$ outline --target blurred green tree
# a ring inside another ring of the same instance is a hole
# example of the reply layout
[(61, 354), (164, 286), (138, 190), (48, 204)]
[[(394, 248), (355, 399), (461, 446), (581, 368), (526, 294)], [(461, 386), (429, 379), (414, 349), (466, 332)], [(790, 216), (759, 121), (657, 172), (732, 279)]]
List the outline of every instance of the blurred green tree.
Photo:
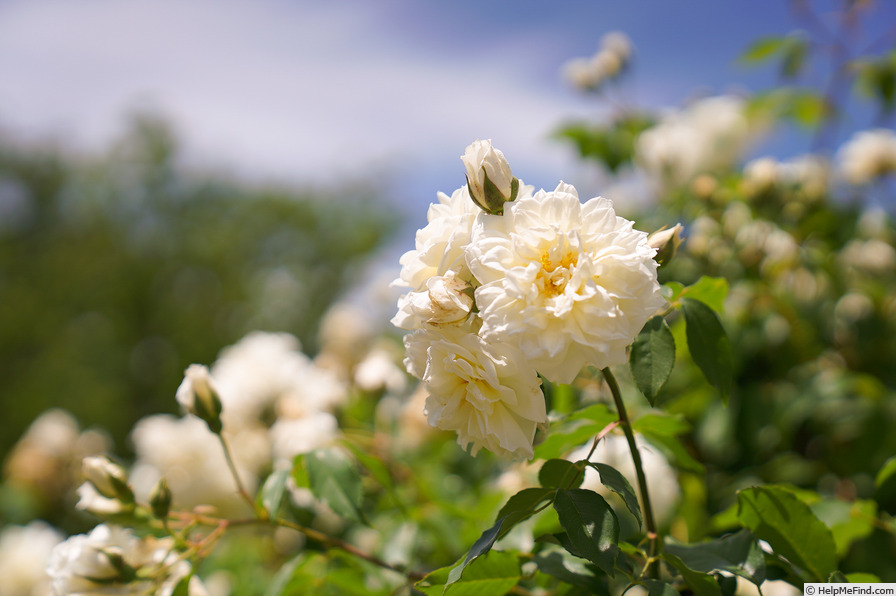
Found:
[(120, 448), (133, 423), (145, 414), (175, 410), (173, 394), (188, 363), (213, 361), (219, 349), (253, 329), (273, 329), (293, 332), (313, 354), (317, 324), (324, 311), (354, 279), (365, 258), (382, 245), (395, 225), (369, 189), (358, 186), (306, 191), (240, 183), (219, 174), (191, 175), (178, 166), (178, 147), (172, 130), (157, 117), (137, 116), (126, 136), (106, 158), (88, 160), (56, 148), (23, 146), (0, 140), (0, 303), (5, 313), (0, 319), (0, 396), (4, 413), (0, 428), (0, 452), (6, 452), (30, 421), (50, 406), (69, 409), (83, 424), (110, 428)]

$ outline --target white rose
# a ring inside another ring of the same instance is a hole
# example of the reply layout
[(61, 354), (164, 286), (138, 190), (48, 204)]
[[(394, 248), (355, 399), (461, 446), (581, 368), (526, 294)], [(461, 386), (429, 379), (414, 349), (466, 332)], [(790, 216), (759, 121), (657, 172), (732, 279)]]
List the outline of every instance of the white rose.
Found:
[(55, 547), (50, 557), (47, 570), (57, 594), (97, 594), (124, 595), (148, 593), (170, 596), (179, 582), (191, 572), (191, 565), (175, 552), (173, 538), (158, 539), (153, 537), (139, 538), (127, 529), (103, 524), (94, 528), (90, 533), (73, 536)]
[(398, 312), (391, 322), (397, 327), (410, 330), (423, 328), (425, 323), (437, 325), (456, 323), (465, 319), (471, 311), (474, 301), (469, 291), (471, 287), (470, 283), (460, 278), (455, 271), (449, 270), (442, 276), (435, 276), (426, 281), (426, 291), (410, 292), (399, 298)]
[(6, 525), (0, 533), (0, 577), (2, 581), (0, 592), (1, 596), (43, 595), (52, 593), (46, 573), (46, 564), (54, 547), (64, 539), (63, 535), (54, 528), (41, 521), (33, 521), (26, 526)]
[(665, 304), (656, 276), (655, 250), (648, 245), (646, 233), (634, 230), (632, 222), (616, 216), (611, 202), (599, 196), (581, 205), (574, 187), (562, 183), (552, 192), (539, 191), (534, 197), (514, 201), (501, 217), (482, 214), (477, 221), (467, 253), (470, 268), (481, 285), (474, 293), (483, 324), (480, 333), (486, 340), (517, 344), (535, 369), (553, 381), (569, 384), (586, 364), (601, 368), (626, 362), (626, 351), (647, 320)]
[[(141, 502), (146, 502), (160, 478), (164, 477), (171, 488), (175, 508), (189, 509), (199, 505), (215, 506), (224, 515), (239, 515), (245, 513), (245, 504), (236, 492), (233, 480), (217, 437), (209, 433), (201, 421), (193, 417), (178, 418), (161, 414), (142, 418), (135, 426), (131, 434), (137, 458), (131, 469), (131, 478), (135, 491)], [(266, 428), (258, 426), (240, 428), (238, 432), (224, 432), (232, 449), (237, 469), (243, 482), (250, 493), (256, 489), (261, 469), (270, 463), (270, 447)]]
[(514, 457), (533, 457), (532, 445), (536, 428), (547, 420), (544, 399), (540, 389), (540, 381), (534, 369), (515, 346), (483, 340), (479, 335), (458, 327), (445, 327), (418, 331), (404, 338), (408, 356), (405, 361), (408, 371), (421, 379), (428, 393), (425, 410), (431, 426), (458, 432), (458, 443), (463, 446), (471, 445), (473, 455), (483, 447), (498, 454)]
[(841, 173), (850, 183), (859, 185), (871, 182), (876, 178), (883, 176), (896, 170), (896, 133), (888, 129), (876, 129), (858, 132), (842, 146), (838, 153)]
[(123, 502), (116, 498), (106, 497), (97, 490), (93, 484), (85, 482), (77, 489), (77, 493), (80, 498), (75, 507), (81, 510), (86, 511), (100, 517), (119, 514), (124, 512), (127, 508)]
[(337, 420), (333, 415), (325, 412), (317, 412), (298, 419), (280, 418), (273, 424), (269, 430), (275, 468), (290, 468), (294, 457), (299, 454), (308, 453), (315, 449), (334, 443), (340, 434)]

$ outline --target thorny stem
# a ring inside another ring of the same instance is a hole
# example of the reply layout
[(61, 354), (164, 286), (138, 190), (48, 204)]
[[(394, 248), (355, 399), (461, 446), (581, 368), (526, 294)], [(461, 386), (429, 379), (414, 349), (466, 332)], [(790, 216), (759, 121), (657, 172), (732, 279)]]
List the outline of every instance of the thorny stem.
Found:
[(244, 485), (237, 470), (228, 444), (222, 433), (216, 433), (221, 444), (228, 467), (235, 482), (239, 494), (247, 503), (254, 513), (265, 518), (267, 513), (258, 508), (255, 502), (249, 494)]
[[(654, 561), (659, 552), (660, 545), (658, 533), (649, 497), (647, 485), (640, 454), (637, 447), (629, 418), (623, 402), (617, 381), (609, 368), (603, 368), (602, 373), (610, 389), (616, 406), (620, 424), (627, 440), (636, 472), (642, 503), (647, 535), (649, 542), (648, 559)], [(647, 575), (658, 579), (658, 565), (651, 563), (647, 569)]]

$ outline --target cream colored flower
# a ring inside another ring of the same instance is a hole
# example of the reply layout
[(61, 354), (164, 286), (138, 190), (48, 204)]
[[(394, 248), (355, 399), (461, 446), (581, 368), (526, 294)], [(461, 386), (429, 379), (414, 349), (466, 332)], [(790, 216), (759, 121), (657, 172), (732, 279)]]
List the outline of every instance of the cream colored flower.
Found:
[(565, 64), (563, 69), (566, 77), (574, 86), (584, 91), (594, 91), (600, 88), (606, 81), (616, 78), (628, 64), (632, 53), (632, 43), (624, 33), (617, 31), (613, 31), (606, 34), (601, 40), (598, 52), (587, 58), (581, 57), (571, 60)]
[[(399, 278), (392, 282), (394, 286), (407, 288), (411, 291), (399, 298), (399, 311), (391, 321), (394, 325), (407, 330), (422, 328), (427, 321), (442, 324), (450, 319), (461, 320), (472, 306), (465, 295), (461, 293), (466, 287), (477, 283), (466, 263), (466, 249), (470, 241), (470, 235), (474, 222), (481, 211), (471, 199), (468, 188), (464, 185), (449, 196), (443, 193), (438, 193), (439, 202), (430, 205), (427, 216), (428, 224), (417, 232), (415, 240), (415, 249), (407, 252), (400, 257), (401, 270)], [(531, 195), (534, 187), (520, 184), (517, 201)]]
[(733, 96), (716, 96), (699, 100), (682, 110), (670, 112), (657, 124), (641, 134), (636, 144), (636, 160), (651, 177), (662, 185), (682, 186), (699, 174), (710, 172), (733, 164), (756, 133), (746, 116), (744, 100)]
[(98, 594), (121, 595), (154, 594), (161, 596), (170, 596), (180, 581), (190, 574), (192, 566), (175, 551), (173, 538), (158, 539), (153, 537), (139, 538), (129, 530), (114, 526), (98, 525), (90, 533), (73, 536), (55, 547), (50, 557), (47, 569), (57, 595)]
[(299, 410), (309, 413), (329, 410), (347, 400), (347, 388), (333, 373), (318, 366), (301, 351), (300, 342), (292, 334), (255, 331), (248, 334), (235, 344), (224, 349), (211, 369), (224, 407), (223, 418), (228, 429), (235, 430), (260, 424), (271, 411), (285, 408), (288, 401), (290, 412)]
[(477, 334), (458, 327), (446, 327), (418, 331), (405, 337), (407, 352), (406, 365), (409, 371), (422, 380), (428, 392), (425, 409), (430, 425), (445, 430), (457, 431), (459, 445), (470, 446), (473, 454), (483, 447), (495, 453), (518, 458), (532, 456), (532, 445), (537, 425), (547, 421), (544, 399), (540, 389), (540, 381), (534, 369), (516, 347), (509, 344), (485, 341)]
[(26, 526), (6, 525), (0, 533), (0, 596), (49, 596), (53, 593), (46, 572), (47, 562), (54, 547), (63, 541), (64, 537), (58, 530), (41, 521), (33, 521)]
[[(211, 505), (226, 513), (245, 514), (245, 504), (236, 492), (235, 485), (217, 437), (209, 432), (202, 421), (192, 417), (177, 418), (167, 415), (154, 415), (141, 419), (135, 426), (131, 435), (137, 457), (129, 478), (140, 501), (145, 502), (161, 477), (166, 479), (172, 492), (174, 505), (178, 508), (190, 508), (200, 505)], [(270, 463), (270, 446), (266, 427), (243, 427), (234, 433), (225, 430), (224, 435), (232, 449), (237, 469), (246, 488), (251, 492), (257, 487), (259, 475), (263, 467)]]
[(409, 288), (412, 291), (423, 291), (429, 278), (440, 276), (452, 269), (460, 279), (470, 279), (471, 275), (465, 264), (464, 249), (469, 242), (472, 225), (480, 210), (473, 202), (466, 186), (456, 190), (450, 197), (442, 192), (438, 193), (439, 202), (430, 205), (428, 212), (428, 224), (416, 232), (415, 249), (407, 252), (400, 257), (401, 270), (399, 278), (393, 282), (394, 286)]
[(875, 129), (858, 132), (842, 146), (838, 153), (838, 157), (842, 174), (850, 183), (859, 185), (871, 182), (876, 178), (883, 176), (896, 171), (896, 133), (888, 129)]
[(457, 323), (464, 320), (470, 313), (474, 302), (470, 290), (472, 284), (460, 278), (455, 271), (449, 270), (444, 275), (431, 277), (426, 283), (426, 291), (410, 292), (400, 297), (398, 303), (398, 312), (391, 322), (397, 327), (409, 330), (421, 328), (426, 324), (440, 325)]
[(275, 469), (291, 469), (293, 458), (299, 454), (307, 453), (313, 450), (333, 443), (339, 436), (339, 429), (337, 420), (333, 415), (325, 412), (319, 412), (296, 419), (279, 418), (269, 430)]
[(533, 367), (552, 381), (570, 383), (585, 364), (601, 368), (626, 362), (626, 350), (649, 318), (665, 304), (656, 276), (655, 250), (648, 245), (646, 233), (634, 230), (632, 222), (615, 215), (611, 202), (598, 196), (582, 205), (574, 188), (562, 182), (553, 192), (539, 191), (534, 197), (517, 200), (500, 217), (484, 215), (477, 221), (468, 250), (468, 265), (482, 285), (474, 293), (483, 323), (480, 333), (487, 342), (495, 341), (517, 345)]

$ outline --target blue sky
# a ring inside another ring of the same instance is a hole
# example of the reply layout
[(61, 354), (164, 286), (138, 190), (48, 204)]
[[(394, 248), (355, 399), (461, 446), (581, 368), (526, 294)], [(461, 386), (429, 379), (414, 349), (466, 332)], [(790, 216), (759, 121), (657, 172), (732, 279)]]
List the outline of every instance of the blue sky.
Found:
[[(254, 178), (317, 183), (366, 177), (382, 182), (392, 204), (402, 207), (412, 229), (423, 222), (425, 207), (439, 190), (449, 192), (463, 183), (460, 153), (475, 138), (492, 138), (509, 158), (516, 174), (537, 187), (553, 187), (559, 178), (577, 184), (588, 175), (566, 147), (547, 137), (560, 122), (575, 116), (601, 117), (608, 107), (576, 93), (559, 74), (565, 61), (593, 53), (601, 36), (612, 29), (626, 32), (635, 45), (636, 65), (624, 89), (631, 100), (645, 107), (675, 106), (695, 94), (766, 88), (775, 81), (772, 68), (745, 69), (735, 65), (735, 57), (758, 36), (788, 32), (800, 26), (784, 0), (708, 0), (502, 1), (360, 0), (1, 0), (0, 5), (0, 131), (27, 139), (52, 138), (86, 149), (102, 148), (122, 130), (128, 112), (151, 109), (170, 119), (181, 136), (188, 161)], [(870, 24), (878, 29), (896, 22), (896, 9), (891, 3)]]

